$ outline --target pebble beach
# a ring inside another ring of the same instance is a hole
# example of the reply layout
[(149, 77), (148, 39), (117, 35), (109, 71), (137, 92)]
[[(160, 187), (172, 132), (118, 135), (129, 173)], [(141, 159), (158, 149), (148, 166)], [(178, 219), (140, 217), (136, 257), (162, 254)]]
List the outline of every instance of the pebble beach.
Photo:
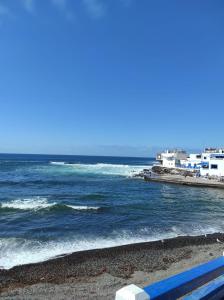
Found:
[(177, 273), (199, 264), (210, 260), (222, 255), (224, 239), (224, 234), (219, 233), (207, 235), (179, 237), (152, 242), (142, 243), (109, 248), (77, 252), (40, 263), (17, 266), (7, 270), (0, 270), (0, 285), (1, 299), (53, 299), (94, 299), (114, 299), (117, 290), (127, 284), (133, 283), (142, 287), (166, 277)]

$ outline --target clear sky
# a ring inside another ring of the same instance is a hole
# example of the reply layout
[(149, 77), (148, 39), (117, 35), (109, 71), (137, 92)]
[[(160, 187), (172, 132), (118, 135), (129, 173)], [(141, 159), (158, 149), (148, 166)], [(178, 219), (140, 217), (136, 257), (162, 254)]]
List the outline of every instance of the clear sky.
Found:
[(146, 155), (161, 147), (175, 146), (193, 148), (224, 145), (224, 0), (219, 0), (0, 0), (0, 152), (87, 154), (120, 155)]

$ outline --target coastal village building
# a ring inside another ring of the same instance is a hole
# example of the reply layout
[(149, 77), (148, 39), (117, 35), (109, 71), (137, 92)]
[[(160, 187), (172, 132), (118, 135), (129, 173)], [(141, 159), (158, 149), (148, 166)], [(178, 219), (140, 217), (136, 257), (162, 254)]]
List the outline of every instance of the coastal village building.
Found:
[(179, 167), (181, 166), (181, 162), (186, 160), (187, 159), (187, 155), (186, 151), (174, 149), (175, 150), (167, 150), (164, 152), (157, 154), (156, 160), (160, 163), (159, 164), (163, 166), (164, 167), (168, 167), (172, 168)]
[(202, 156), (201, 154), (191, 154), (187, 157), (186, 161), (182, 161), (182, 167), (191, 168), (196, 168), (196, 169), (200, 168), (201, 164), (201, 160)]
[(161, 166), (169, 168), (184, 168), (197, 170), (201, 176), (207, 176), (224, 177), (224, 148), (207, 148), (200, 154), (193, 154), (187, 155), (186, 151), (180, 150), (167, 150), (164, 152), (157, 154), (156, 160), (158, 161)]
[(224, 176), (224, 148), (217, 148), (219, 149), (213, 148), (206, 148), (202, 154), (201, 164), (200, 173), (203, 176), (216, 176), (220, 177)]

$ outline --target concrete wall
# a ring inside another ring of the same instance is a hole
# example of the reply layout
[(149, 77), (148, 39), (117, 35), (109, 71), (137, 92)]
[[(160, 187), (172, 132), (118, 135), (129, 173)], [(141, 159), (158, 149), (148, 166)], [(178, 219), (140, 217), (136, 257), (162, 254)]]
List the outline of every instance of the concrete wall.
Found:
[[(204, 176), (208, 174), (210, 176), (224, 176), (224, 160), (222, 159), (209, 159), (207, 160), (209, 164), (209, 168), (201, 168), (200, 171), (201, 175)], [(212, 165), (217, 165), (217, 169), (212, 168)]]
[(169, 167), (171, 168), (175, 167), (175, 159), (167, 158), (163, 158), (163, 164), (161, 164), (165, 167)]
[(169, 151), (161, 153), (161, 156), (162, 166), (167, 167), (168, 167), (172, 168), (176, 166), (176, 163), (180, 163), (180, 160), (183, 160), (187, 158), (187, 154), (182, 152), (167, 152)]

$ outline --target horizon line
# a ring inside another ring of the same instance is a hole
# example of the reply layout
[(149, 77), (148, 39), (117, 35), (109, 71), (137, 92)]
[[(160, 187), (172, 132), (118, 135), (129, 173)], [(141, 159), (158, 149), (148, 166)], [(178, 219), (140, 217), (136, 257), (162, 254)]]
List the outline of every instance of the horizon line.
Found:
[(4, 152), (0, 152), (0, 155), (32, 155), (53, 156), (79, 156), (96, 157), (112, 157), (129, 158), (155, 158), (150, 156), (149, 157), (141, 156), (130, 156), (120, 155), (122, 156), (116, 155), (98, 155), (84, 154), (86, 155), (78, 154), (56, 154), (36, 153), (24, 153), (8, 152), (10, 153)]

